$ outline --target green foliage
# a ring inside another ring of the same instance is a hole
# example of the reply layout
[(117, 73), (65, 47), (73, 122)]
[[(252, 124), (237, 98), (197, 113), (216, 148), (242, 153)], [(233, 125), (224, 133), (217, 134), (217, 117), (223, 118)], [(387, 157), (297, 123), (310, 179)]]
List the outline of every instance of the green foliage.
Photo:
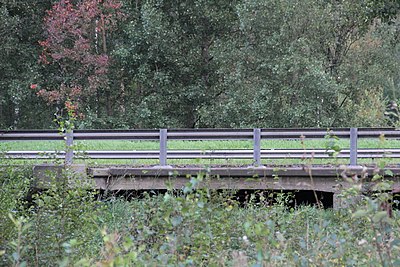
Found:
[(26, 218), (23, 217), (15, 218), (10, 214), (9, 213), (9, 218), (12, 222), (14, 225), (17, 232), (17, 236), (15, 240), (10, 242), (9, 244), (9, 248), (14, 252), (12, 253), (9, 261), (15, 266), (22, 267), (27, 266), (27, 262), (23, 260), (26, 255), (28, 248), (23, 242), (23, 238), (29, 229), (30, 225)]
[(2, 233), (0, 236), (0, 250), (4, 249), (8, 241), (16, 235), (15, 227), (14, 223), (10, 219), (8, 214), (18, 214), (23, 206), (24, 204), (24, 199), (29, 189), (32, 174), (29, 168), (17, 167), (12, 168), (6, 165), (0, 154), (0, 226), (0, 232)]
[[(64, 58), (57, 64), (43, 66), (37, 63), (43, 49), (37, 41), (46, 39), (45, 34), (56, 30), (43, 22), (45, 17), (50, 17), (47, 11), (60, 1), (39, 1), (3, 0), (0, 6), (1, 57), (0, 102), (0, 128), (43, 128), (54, 127), (51, 115), (58, 111), (56, 105), (45, 105), (35, 94), (54, 98), (55, 94), (50, 94), (52, 88), (71, 93), (70, 99), (81, 103), (82, 119), (77, 126), (81, 128), (223, 127), (283, 127), (382, 126), (387, 123), (383, 117), (385, 102), (399, 99), (399, 4), (396, 0), (338, 1), (306, 0), (302, 1), (273, 0), (269, 1), (225, 0), (203, 1), (139, 1), (123, 0), (119, 20), (112, 21), (112, 30), (105, 32), (94, 26), (98, 22), (94, 15), (99, 9), (92, 8), (85, 11), (92, 19), (87, 24), (80, 22), (69, 28), (64, 24), (67, 32), (76, 34), (71, 40), (77, 40), (80, 33), (89, 45), (63, 43), (65, 47), (74, 47), (73, 51), (58, 49), (56, 45), (44, 52), (54, 56), (53, 61)], [(99, 74), (99, 64), (94, 64), (99, 54), (107, 54), (107, 73)], [(80, 95), (70, 88), (80, 89), (87, 93)], [(117, 1), (111, 1), (112, 6), (120, 8)], [(39, 109), (44, 116), (36, 116)], [(70, 1), (75, 8), (78, 2)], [(87, 87), (97, 88), (90, 91)]]
[[(196, 177), (189, 177), (182, 191), (169, 190), (163, 194), (146, 193), (139, 199), (125, 200), (111, 197), (103, 204), (94, 201), (90, 191), (68, 188), (63, 180), (53, 180), (51, 188), (33, 197), (35, 205), (23, 216), (12, 216), (10, 221), (15, 227), (14, 236), (10, 238), (6, 251), (1, 249), (8, 263), (47, 266), (57, 263), (61, 266), (134, 266), (162, 265), (179, 266), (187, 265), (204, 266), (262, 266), (267, 264), (271, 266), (335, 266), (340, 265), (363, 266), (367, 264), (391, 266), (397, 266), (400, 254), (399, 217), (398, 210), (390, 214), (382, 206), (392, 198), (386, 191), (392, 185), (380, 175), (374, 178), (373, 195), (363, 197), (359, 203), (336, 210), (325, 210), (309, 206), (301, 206), (294, 209), (286, 206), (291, 196), (278, 194), (277, 203), (271, 206), (268, 194), (260, 192), (250, 196), (246, 204), (239, 204), (232, 191), (216, 192), (200, 186), (211, 178), (200, 174)], [(351, 202), (361, 193), (360, 180), (342, 193), (343, 202)]]
[[(381, 78), (387, 81), (386, 76), (372, 70), (376, 68), (383, 72), (387, 65), (385, 60), (374, 60), (375, 67), (353, 59), (355, 55), (360, 58), (370, 59), (376, 51), (380, 56), (388, 55), (388, 49), (385, 53), (377, 47), (371, 49), (367, 47), (357, 50), (354, 43), (367, 37), (366, 33), (370, 29), (370, 20), (365, 18), (368, 11), (361, 3), (352, 1), (299, 1), (291, 2), (279, 1), (244, 1), (237, 6), (238, 18), (238, 30), (234, 36), (228, 49), (224, 46), (216, 58), (222, 61), (222, 71), (226, 78), (225, 90), (221, 98), (223, 104), (217, 100), (212, 108), (215, 113), (209, 113), (208, 120), (214, 127), (221, 124), (226, 127), (235, 127), (261, 125), (265, 127), (288, 127), (356, 125), (380, 125), (384, 122), (382, 105), (356, 106), (359, 102), (375, 101), (382, 104), (382, 96), (378, 94), (372, 95), (378, 87), (373, 84)], [(358, 116), (357, 109), (368, 114), (382, 114), (371, 122), (363, 120), (368, 116)], [(378, 37), (379, 40), (391, 40)], [(384, 25), (377, 23), (378, 28)], [(392, 45), (390, 51), (395, 52)]]
[[(48, 107), (40, 103), (31, 89), (30, 85), (38, 82), (39, 76), (39, 68), (37, 63), (38, 57), (38, 42), (41, 32), (42, 17), (44, 12), (50, 5), (50, 1), (38, 1), (2, 0), (0, 4), (0, 55), (1, 59), (0, 66), (0, 128), (37, 128), (48, 127), (51, 122), (51, 114)], [(40, 110), (41, 117), (36, 113)]]
[(220, 77), (217, 64), (213, 58), (212, 50), (218, 40), (222, 39), (229, 35), (231, 30), (230, 23), (235, 17), (234, 8), (236, 1), (200, 1), (182, 1), (178, 4), (168, 1), (148, 1), (126, 4), (131, 10), (130, 24), (125, 25), (125, 33), (124, 44), (118, 47), (115, 52), (116, 58), (121, 62), (128, 81), (129, 90), (126, 95), (130, 100), (126, 110), (129, 114), (130, 124), (139, 127), (191, 127), (200, 126), (200, 110), (205, 109), (213, 102), (220, 91), (218, 85)]
[[(43, 266), (52, 262), (56, 262), (68, 256), (71, 259), (78, 259), (84, 255), (90, 254), (86, 249), (89, 241), (95, 250), (97, 245), (86, 239), (97, 232), (95, 225), (97, 218), (98, 211), (102, 207), (95, 199), (94, 192), (90, 188), (90, 182), (86, 181), (87, 177), (81, 177), (71, 171), (66, 170), (61, 172), (61, 176), (56, 177), (55, 174), (49, 176), (49, 181), (42, 185), (47, 185), (47, 189), (32, 196), (32, 205), (26, 212), (26, 217), (29, 218), (31, 225), (29, 233), (25, 237), (27, 242), (31, 247), (29, 255), (27, 259), (30, 264)], [(65, 250), (68, 243), (77, 240), (77, 242), (72, 250)]]
[[(355, 206), (355, 211), (344, 209), (337, 211), (319, 209), (305, 206), (290, 210), (281, 205), (268, 206), (263, 202), (258, 203), (250, 202), (244, 207), (240, 207), (229, 194), (217, 195), (207, 190), (192, 190), (192, 183), (188, 183), (185, 194), (168, 193), (162, 196), (147, 196), (143, 199), (128, 203), (121, 201), (111, 202), (112, 206), (117, 205), (122, 213), (117, 212), (115, 218), (124, 223), (120, 225), (118, 233), (105, 235), (103, 252), (100, 259), (87, 259), (80, 261), (92, 264), (96, 262), (110, 265), (120, 263), (128, 265), (170, 265), (174, 266), (189, 265), (211, 265), (234, 266), (240, 263), (244, 266), (262, 266), (266, 264), (270, 266), (328, 266), (346, 265), (361, 266), (371, 263), (375, 265), (397, 265), (396, 259), (400, 252), (396, 245), (399, 241), (398, 230), (398, 212), (391, 220), (386, 212), (379, 209), (379, 205), (374, 204), (372, 210), (364, 210), (365, 206)], [(384, 223), (386, 228), (381, 228), (380, 223)], [(370, 205), (375, 201), (369, 198)], [(386, 253), (391, 253), (390, 258)]]
[[(393, 182), (385, 178), (385, 175), (375, 174), (369, 182), (364, 176), (357, 179), (348, 180), (352, 186), (347, 189), (342, 191), (341, 196), (347, 202), (353, 205), (347, 205), (347, 211), (353, 221), (353, 232), (355, 227), (363, 227), (365, 230), (365, 234), (359, 242), (360, 247), (365, 250), (374, 251), (374, 257), (369, 257), (363, 261), (374, 265), (389, 266), (396, 266), (400, 263), (397, 255), (400, 250), (398, 246), (400, 241), (400, 237), (395, 229), (399, 228), (399, 219), (397, 211), (392, 210), (393, 198), (391, 191), (393, 186)], [(394, 175), (386, 171), (386, 176), (390, 177)], [(361, 230), (357, 229), (358, 233)]]
[[(11, 258), (8, 262), (18, 266), (34, 265), (39, 266), (50, 266), (65, 257), (76, 260), (88, 254), (86, 250), (88, 243), (75, 240), (83, 240), (97, 232), (93, 226), (96, 222), (98, 212), (102, 205), (95, 200), (95, 193), (93, 189), (93, 181), (88, 178), (86, 173), (78, 172), (73, 165), (61, 164), (55, 159), (53, 164), (49, 164), (49, 170), (45, 173), (39, 174), (38, 171), (32, 181), (26, 177), (14, 175), (14, 171), (19, 169), (14, 166), (9, 166), (5, 160), (2, 166), (2, 179), (3, 185), (0, 198), (6, 204), (1, 206), (0, 215), (4, 219), (6, 212), (9, 218), (1, 221), (1, 231), (6, 233), (0, 243), (0, 248), (4, 247), (5, 255)], [(68, 120), (59, 122), (61, 133), (71, 131), (74, 127), (74, 116)], [(22, 197), (26, 198), (27, 202), (20, 202)], [(68, 110), (70, 118), (74, 110)], [(10, 224), (15, 226), (16, 231), (14, 231)], [(17, 220), (11, 213), (17, 214)], [(65, 150), (70, 149), (66, 145)], [(73, 244), (73, 250), (69, 247)]]
[(325, 137), (325, 147), (327, 151), (332, 151), (330, 156), (336, 158), (337, 158), (337, 156), (340, 152), (342, 148), (341, 149), (340, 143), (340, 139), (336, 136), (332, 136), (329, 130), (328, 130), (327, 134)]
[[(97, 202), (87, 182), (82, 178), (63, 171), (63, 176), (57, 178), (53, 175), (47, 189), (32, 195), (32, 200), (28, 203), (20, 202), (10, 210), (10, 205), (6, 206), (7, 201), (2, 202), (1, 219), (2, 238), (0, 247), (4, 252), (6, 257), (2, 259), (3, 265), (7, 262), (20, 266), (27, 265), (50, 266), (66, 257), (70, 260), (75, 260), (96, 252), (85, 250), (89, 247), (94, 250), (98, 249), (95, 238), (88, 238), (97, 233), (96, 225), (98, 212), (101, 208), (101, 204)], [(7, 195), (5, 200), (14, 200), (15, 196), (24, 192), (12, 195)], [(16, 183), (24, 184), (25, 179), (20, 179)], [(73, 248), (68, 249), (72, 242)], [(17, 218), (9, 214), (16, 214)], [(6, 212), (10, 215), (5, 216)]]

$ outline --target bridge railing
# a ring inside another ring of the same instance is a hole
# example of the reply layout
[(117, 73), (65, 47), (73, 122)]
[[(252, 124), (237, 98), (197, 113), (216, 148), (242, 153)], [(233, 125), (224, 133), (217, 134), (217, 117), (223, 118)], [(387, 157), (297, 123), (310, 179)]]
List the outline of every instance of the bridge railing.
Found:
[[(261, 140), (272, 139), (322, 139), (328, 135), (350, 140), (350, 148), (341, 151), (339, 157), (350, 158), (349, 165), (356, 166), (358, 158), (376, 157), (376, 158), (384, 156), (382, 150), (376, 149), (367, 149), (359, 150), (357, 144), (358, 138), (378, 138), (382, 136), (389, 138), (400, 139), (400, 131), (392, 128), (349, 128), (321, 129), (314, 128), (296, 129), (266, 129), (257, 128), (253, 129), (171, 129), (149, 130), (76, 130), (61, 134), (54, 130), (0, 131), (0, 141), (23, 141), (46, 140), (66, 140), (66, 151), (58, 152), (57, 157), (64, 159), (66, 164), (72, 164), (74, 156), (73, 146), (74, 140), (149, 140), (160, 142), (160, 151), (86, 151), (86, 155), (90, 158), (119, 159), (125, 158), (136, 159), (142, 158), (147, 159), (159, 158), (159, 166), (168, 166), (167, 159), (207, 158), (229, 158), (252, 159), (255, 166), (261, 166), (261, 158), (286, 158), (289, 154), (291, 158), (302, 158), (306, 157), (327, 158), (333, 151), (320, 149), (306, 150), (290, 150), (286, 149), (263, 150), (261, 146)], [(253, 150), (213, 150), (207, 151), (185, 150), (178, 151), (168, 150), (167, 145), (168, 140), (189, 140), (193, 141), (212, 140), (253, 140)], [(46, 158), (44, 151), (9, 151), (5, 153), (7, 158)], [(391, 157), (400, 158), (400, 150), (396, 149), (384, 150), (391, 152)]]

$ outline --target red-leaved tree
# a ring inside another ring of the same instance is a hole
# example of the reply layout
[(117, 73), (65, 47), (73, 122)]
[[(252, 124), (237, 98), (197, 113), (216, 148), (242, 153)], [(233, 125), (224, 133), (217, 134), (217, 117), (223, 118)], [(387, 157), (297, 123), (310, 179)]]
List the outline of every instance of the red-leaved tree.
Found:
[(121, 2), (117, 0), (93, 0), (77, 1), (61, 0), (53, 5), (52, 9), (48, 10), (44, 21), (45, 39), (39, 43), (43, 48), (40, 58), (40, 62), (45, 65), (45, 69), (48, 74), (42, 85), (31, 88), (37, 90), (37, 95), (41, 96), (50, 104), (56, 104), (65, 105), (66, 102), (73, 103), (75, 108), (82, 112), (83, 104), (96, 94), (99, 89), (108, 90), (108, 71), (110, 63), (110, 58), (107, 46), (107, 39), (116, 28), (117, 21), (123, 17), (121, 9)]

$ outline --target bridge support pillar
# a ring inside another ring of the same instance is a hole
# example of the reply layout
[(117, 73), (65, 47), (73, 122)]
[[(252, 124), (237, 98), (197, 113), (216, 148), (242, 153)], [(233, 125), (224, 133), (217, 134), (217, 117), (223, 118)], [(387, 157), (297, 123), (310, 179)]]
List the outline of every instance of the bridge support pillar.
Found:
[(43, 189), (50, 188), (51, 184), (55, 181), (64, 181), (61, 179), (65, 179), (65, 184), (71, 187), (86, 185), (83, 183), (94, 183), (88, 178), (87, 171), (87, 166), (83, 164), (73, 164), (66, 167), (62, 165), (52, 164), (41, 164), (33, 167), (33, 171), (34, 181), (33, 187)]

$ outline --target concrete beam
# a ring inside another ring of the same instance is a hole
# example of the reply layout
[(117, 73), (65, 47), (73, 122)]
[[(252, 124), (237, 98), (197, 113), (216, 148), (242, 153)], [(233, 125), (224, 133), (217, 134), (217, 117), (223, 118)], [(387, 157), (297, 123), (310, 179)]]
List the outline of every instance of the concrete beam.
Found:
[(67, 166), (54, 164), (43, 164), (39, 165), (35, 165), (33, 168), (33, 172), (34, 180), (33, 187), (38, 188), (49, 188), (54, 181), (59, 181), (59, 179), (68, 179), (68, 186), (74, 186), (74, 184), (83, 185), (77, 182), (78, 180), (82, 181), (89, 182), (86, 165), (82, 164), (72, 164)]
[[(337, 190), (338, 183), (336, 179), (330, 178), (314, 179), (311, 182), (310, 178), (300, 177), (295, 177), (269, 178), (265, 177), (259, 178), (215, 178), (208, 178), (199, 183), (198, 187), (201, 188), (205, 187), (212, 189), (231, 189), (278, 190), (312, 190), (328, 192), (336, 192)], [(148, 177), (110, 177), (106, 178), (96, 178), (96, 189), (113, 190), (152, 190), (173, 188), (176, 189), (182, 189), (190, 180), (189, 178), (179, 177), (158, 177), (154, 178)]]

